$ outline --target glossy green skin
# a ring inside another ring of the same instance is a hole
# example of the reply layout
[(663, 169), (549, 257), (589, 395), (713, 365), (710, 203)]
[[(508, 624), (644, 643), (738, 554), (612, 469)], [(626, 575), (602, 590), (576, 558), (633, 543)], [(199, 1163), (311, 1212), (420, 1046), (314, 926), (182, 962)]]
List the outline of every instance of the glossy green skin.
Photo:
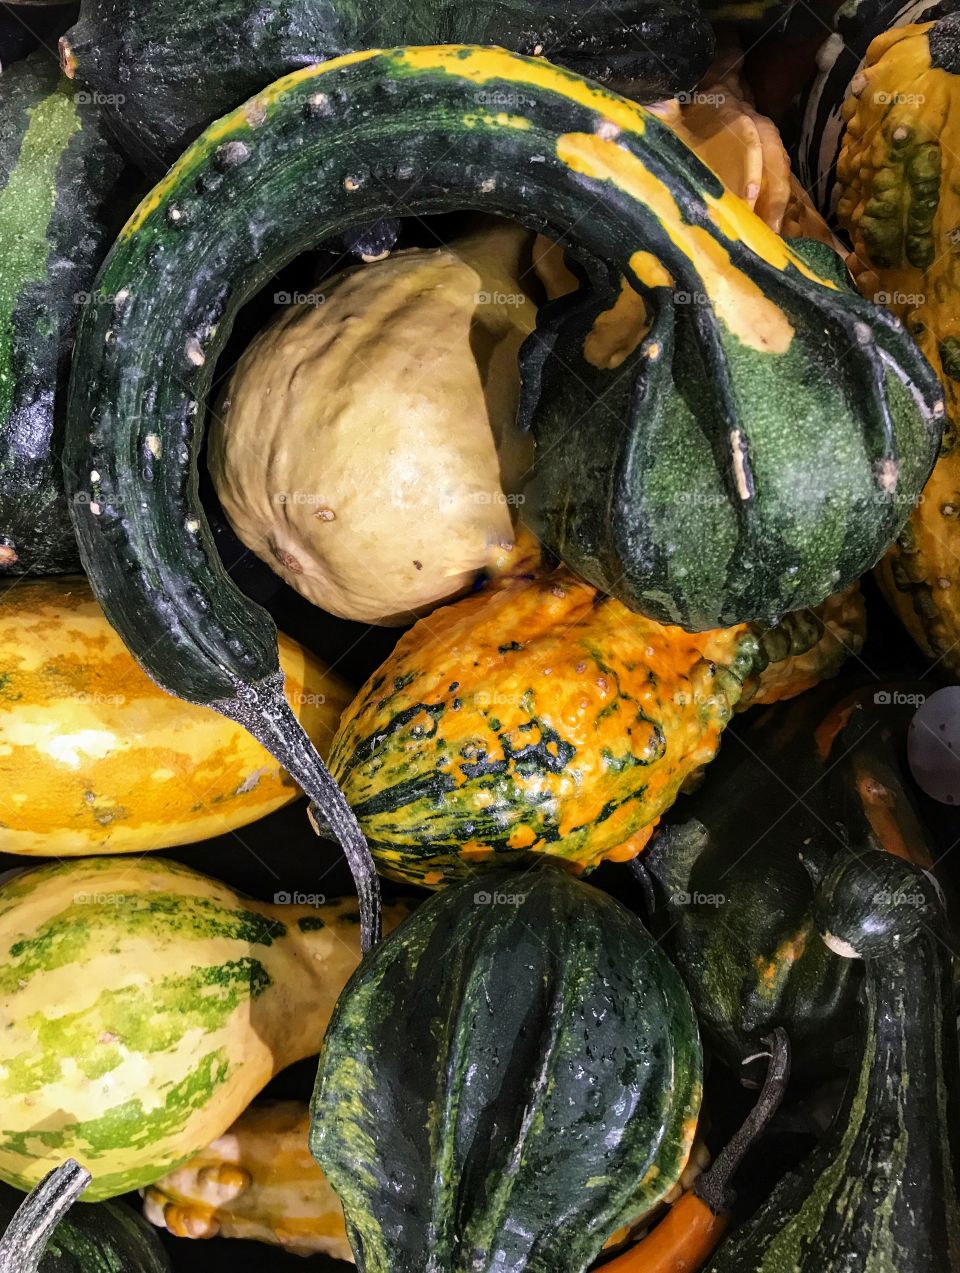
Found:
[[(132, 1209), (124, 1204), (115, 1203), (81, 1204), (74, 1206), (53, 1232), (40, 1261), (38, 1273), (171, 1273), (171, 1265), (156, 1231)], [(25, 1196), (7, 1185), (0, 1183), (0, 1233), (5, 1228)]]
[[(522, 518), (568, 565), (596, 586), (663, 623), (699, 630), (756, 620), (773, 624), (784, 612), (817, 604), (874, 565), (905, 522), (936, 459), (940, 427), (918, 415), (908, 382), (915, 375), (923, 393), (935, 392), (926, 363), (908, 373), (881, 362), (865, 322), (881, 346), (895, 334), (880, 335), (877, 311), (854, 296), (839, 260), (825, 245), (796, 239), (791, 246), (843, 288), (826, 299), (782, 286), (783, 277), (759, 267), (736, 241), (729, 246), (731, 261), (779, 303), (796, 330), (786, 353), (757, 352), (738, 340), (698, 298), (704, 295), (679, 282), (679, 304), (665, 288), (646, 290), (654, 327), (644, 342), (623, 364), (611, 369), (593, 367), (585, 354), (584, 335), (610, 299), (551, 312), (541, 321), (540, 345), (528, 344), (525, 372), (533, 398), (526, 414), (536, 441), (535, 476), (525, 492)], [(693, 223), (701, 215), (686, 190), (677, 190), (677, 201)], [(848, 353), (824, 367), (824, 347), (836, 344)], [(882, 473), (896, 471), (896, 491), (884, 490)], [(901, 351), (910, 338), (897, 330), (895, 341)], [(704, 169), (703, 188), (715, 180)], [(650, 249), (664, 257), (653, 235)]]
[(358, 1266), (368, 1273), (582, 1273), (611, 1232), (661, 1197), (677, 1179), (686, 1159), (700, 1101), (701, 1057), (695, 1017), (682, 984), (643, 926), (613, 899), (553, 867), (523, 873), (496, 871), (428, 899), (358, 970), (341, 996), (326, 1036), (314, 1098), (311, 1148), (343, 1202)]
[(714, 37), (695, 0), (609, 0), (601, 6), (582, 5), (578, 0), (396, 0), (376, 6), (365, 0), (273, 0), (265, 5), (246, 0), (210, 0), (199, 7), (190, 0), (83, 0), (79, 22), (64, 37), (78, 82), (120, 101), (112, 110), (119, 143), (143, 170), (158, 177), (208, 124), (284, 73), (355, 50), (409, 44), (471, 43), (497, 45), (530, 55), (542, 50), (542, 55), (642, 102), (658, 101), (692, 88), (711, 61)]
[(77, 314), (92, 291), (94, 275), (107, 250), (110, 235), (103, 222), (123, 164), (104, 132), (96, 106), (75, 99), (76, 89), (60, 76), (48, 53), (42, 51), (5, 69), (0, 80), (0, 315), (0, 574), (55, 573), (78, 568), (79, 560), (63, 490), (60, 461), (69, 362)]
[(960, 1266), (960, 1082), (950, 941), (934, 887), (922, 871), (888, 854), (868, 851), (846, 855), (830, 869), (817, 894), (815, 913), (820, 933), (858, 953), (866, 963), (860, 1059), (833, 1127), (800, 1167), (780, 1182), (767, 1202), (721, 1246), (705, 1273), (822, 1273), (826, 1270), (855, 1270), (859, 1273), (956, 1273)]
[(853, 1004), (860, 973), (858, 966), (834, 956), (818, 938), (812, 912), (814, 888), (799, 856), (813, 840), (828, 854), (843, 846), (830, 832), (823, 762), (816, 754), (813, 732), (836, 692), (829, 688), (788, 707), (774, 706), (734, 737), (729, 734), (696, 793), (680, 801), (642, 859), (654, 880), (657, 907), (652, 923), (686, 984), (710, 1049), (736, 1072), (776, 1025), (789, 1032), (793, 1070), (806, 1074), (831, 1066), (834, 1047), (855, 1027)]

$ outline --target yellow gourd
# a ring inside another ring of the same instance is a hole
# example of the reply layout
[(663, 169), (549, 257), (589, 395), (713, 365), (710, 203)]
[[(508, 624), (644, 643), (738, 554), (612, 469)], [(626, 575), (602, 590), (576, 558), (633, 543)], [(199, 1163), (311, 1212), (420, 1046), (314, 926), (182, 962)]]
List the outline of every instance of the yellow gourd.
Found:
[(957, 227), (960, 222), (960, 161), (953, 139), (960, 102), (960, 80), (936, 50), (956, 48), (955, 24), (950, 19), (895, 28), (874, 39), (842, 110), (846, 126), (837, 167), (838, 219), (850, 235), (854, 250), (847, 261), (862, 292), (902, 318), (945, 386), (947, 417), (940, 457), (905, 530), (877, 569), (881, 588), (914, 640), (929, 658), (942, 662), (944, 670), (960, 673), (960, 448), (956, 445), (960, 411), (960, 267), (957, 254)]
[[(4, 791), (0, 828), (0, 852), (55, 856), (139, 852), (195, 842), (242, 827), (298, 797), (300, 789), (273, 758), (246, 731), (214, 710), (189, 704), (164, 692), (144, 673), (106, 619), (84, 579), (47, 578), (20, 581), (4, 595), (0, 613), (0, 787)], [(350, 692), (347, 685), (298, 644), (281, 635), (280, 654), (290, 706), (322, 754), (326, 754)]]

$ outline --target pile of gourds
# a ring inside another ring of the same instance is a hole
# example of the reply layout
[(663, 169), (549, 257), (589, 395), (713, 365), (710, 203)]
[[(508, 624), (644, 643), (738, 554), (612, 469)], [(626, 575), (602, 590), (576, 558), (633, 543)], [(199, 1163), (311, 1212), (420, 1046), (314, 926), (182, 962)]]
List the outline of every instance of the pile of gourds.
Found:
[[(958, 833), (943, 801), (960, 803), (960, 726), (916, 709), (960, 664), (960, 482), (954, 466), (960, 363), (950, 122), (960, 65), (960, 14), (949, 0), (825, 7), (624, 0), (592, 10), (565, 0), (406, 0), (375, 14), (358, 1), (81, 0), (79, 12), (12, 1), (0, 16), (0, 846), (0, 1200), (0, 1273), (161, 1273), (190, 1259), (188, 1238), (247, 1239), (259, 1270), (266, 1250), (352, 1261), (368, 1273), (960, 1273), (960, 1078), (949, 850)], [(937, 781), (914, 780), (906, 753), (932, 727)], [(326, 896), (341, 857), (356, 895)]]

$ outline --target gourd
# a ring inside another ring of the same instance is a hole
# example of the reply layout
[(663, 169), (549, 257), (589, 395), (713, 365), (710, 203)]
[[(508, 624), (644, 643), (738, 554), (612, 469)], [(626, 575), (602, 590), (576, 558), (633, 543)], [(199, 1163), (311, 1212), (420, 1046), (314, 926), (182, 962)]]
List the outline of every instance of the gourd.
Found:
[(960, 419), (960, 312), (953, 286), (953, 239), (960, 208), (956, 187), (959, 168), (947, 139), (947, 122), (960, 99), (960, 16), (952, 14), (931, 23), (899, 27), (874, 40), (842, 111), (847, 126), (837, 167), (837, 217), (850, 234), (854, 250), (852, 265), (862, 291), (888, 305), (904, 322), (942, 380), (946, 395), (948, 424), (938, 462), (911, 519), (880, 566), (878, 575), (885, 595), (924, 654), (955, 672), (960, 670), (960, 602), (960, 571), (957, 566), (960, 469), (957, 430)]
[(24, 873), (0, 884), (0, 965), (3, 990), (4, 1051), (0, 1095), (0, 1179), (27, 1190), (66, 1156), (79, 1160), (93, 1176), (84, 1200), (101, 1200), (150, 1184), (223, 1133), (277, 1071), (318, 1051), (334, 1001), (359, 959), (359, 919), (355, 902), (344, 901), (312, 906), (269, 905), (243, 898), (221, 883), (163, 859), (88, 858)]
[(5, 244), (0, 265), (0, 575), (51, 573), (76, 568), (78, 557), (63, 490), (59, 456), (64, 420), (66, 381), (77, 313), (87, 304), (98, 304), (92, 280), (109, 244), (108, 218), (122, 164), (104, 129), (97, 107), (61, 78), (47, 52), (41, 51), (4, 69), (0, 81), (0, 240)]
[[(157, 177), (206, 126), (285, 73), (359, 49), (455, 43), (499, 45), (526, 54), (541, 55), (639, 100), (653, 101), (693, 87), (710, 60), (714, 38), (695, 0), (612, 0), (601, 9), (587, 9), (572, 0), (407, 0), (373, 9), (361, 0), (296, 0), (284, 5), (253, 6), (249, 0), (213, 0), (199, 12), (184, 0), (155, 0), (147, 12), (132, 0), (83, 0), (79, 21), (61, 41), (61, 58), (66, 74), (112, 101), (118, 137), (133, 160)], [(211, 52), (215, 50), (217, 74), (211, 75)]]
[(308, 1149), (309, 1109), (302, 1101), (255, 1103), (218, 1139), (144, 1192), (144, 1213), (151, 1222), (182, 1238), (239, 1238), (279, 1245), (293, 1254), (307, 1255), (319, 1253), (343, 1260), (352, 1260), (340, 1203)]
[[(46, 1187), (45, 1210), (30, 1227), (30, 1234), (43, 1233), (39, 1262), (31, 1264), (36, 1273), (172, 1273), (170, 1263), (155, 1233), (130, 1207), (119, 1202), (71, 1207), (58, 1221), (51, 1222), (50, 1210), (57, 1215), (61, 1206), (68, 1206), (71, 1196), (88, 1175), (77, 1171), (74, 1163), (72, 1169), (60, 1170)], [(19, 1243), (19, 1250), (13, 1253), (14, 1264), (10, 1265), (3, 1258), (4, 1253), (0, 1243), (0, 1267), (7, 1273), (26, 1273), (31, 1266), (16, 1261), (32, 1258), (24, 1248), (22, 1228), (11, 1233), (9, 1227), (19, 1207), (25, 1203), (24, 1196), (8, 1186), (0, 1185), (0, 1232), (6, 1229), (12, 1244)], [(50, 1186), (57, 1192), (51, 1208)]]
[(814, 843), (826, 857), (845, 852), (845, 844), (869, 844), (928, 868), (934, 863), (929, 840), (908, 795), (909, 782), (898, 761), (912, 708), (888, 703), (894, 692), (909, 702), (916, 685), (879, 690), (873, 681), (868, 688), (838, 697), (831, 687), (796, 703), (788, 711), (763, 714), (723, 751), (696, 792), (679, 803), (641, 861), (653, 881), (656, 909), (652, 924), (687, 985), (712, 1052), (730, 1067), (738, 1068), (771, 1029), (782, 1025), (790, 1035), (796, 1070), (808, 1076), (835, 1065), (835, 1046), (849, 1034), (854, 1022), (853, 1004), (860, 980), (857, 964), (837, 958), (817, 938), (813, 914), (814, 888), (799, 858)]
[(823, 43), (817, 55), (818, 73), (802, 98), (802, 127), (796, 150), (796, 166), (802, 186), (809, 191), (817, 208), (832, 221), (835, 214), (838, 194), (837, 167), (844, 129), (843, 106), (856, 76), (862, 71), (867, 52), (874, 39), (893, 29), (938, 18), (952, 11), (953, 0), (855, 0), (837, 7), (833, 20), (833, 30)]
[(508, 222), (491, 222), (437, 250), (410, 249), (328, 279), (258, 336), (232, 373), (224, 401), (211, 426), (207, 460), (223, 508), (239, 538), (311, 602), (337, 615), (367, 623), (399, 624), (467, 588), (500, 545), (513, 539), (511, 511), (531, 457), (528, 437), (514, 430), (519, 388), (516, 363), (519, 347), (535, 326), (536, 306), (525, 295), (520, 277), (529, 256), (529, 235)]
[(955, 1273), (960, 1266), (960, 1207), (957, 1172), (960, 1131), (957, 1100), (960, 1078), (949, 936), (937, 895), (925, 872), (897, 857), (859, 846), (830, 865), (817, 891), (813, 915), (824, 942), (841, 958), (863, 960), (864, 984), (859, 1055), (834, 1125), (810, 1155), (776, 1186), (768, 1201), (721, 1245), (708, 1273), (822, 1273), (823, 1269), (854, 1268), (869, 1273), (895, 1269), (900, 1273)]
[[(672, 803), (685, 779), (715, 756), (720, 734), (742, 696), (764, 701), (764, 668), (771, 658), (802, 660), (799, 650), (816, 649), (824, 675), (837, 670), (847, 638), (856, 646), (863, 612), (859, 598), (839, 599), (825, 623), (813, 616), (791, 617), (785, 628), (762, 636), (745, 626), (692, 635), (633, 614), (564, 570), (538, 565), (536, 549), (523, 539), (514, 552), (504, 553), (490, 587), (436, 612), (406, 633), (344, 714), (330, 754), (331, 771), (353, 807), (383, 874), (433, 887), (470, 874), (485, 861), (519, 866), (546, 854), (586, 871), (604, 859), (627, 860), (644, 848), (661, 813)], [(789, 692), (787, 676), (775, 680), (774, 698)], [(810, 669), (802, 665), (797, 688), (806, 688)]]
[[(594, 279), (657, 277), (711, 297), (692, 324), (678, 317), (681, 350), (701, 347), (724, 405), (717, 444), (725, 456), (732, 437), (742, 494), (720, 499), (751, 541), (763, 530), (765, 580), (788, 579), (791, 606), (823, 598), (863, 568), (864, 553), (854, 552), (824, 571), (757, 520), (747, 421), (731, 429), (729, 386), (744, 403), (755, 389), (771, 405), (760, 366), (778, 374), (776, 400), (792, 399), (791, 437), (804, 446), (803, 393), (790, 378), (828, 338), (853, 341), (835, 381), (816, 374), (818, 437), (833, 449), (854, 398), (860, 480), (843, 465), (801, 465), (826, 486), (804, 505), (803, 520), (816, 513), (820, 546), (840, 528), (828, 507), (860, 510), (847, 544), (875, 535), (868, 557), (899, 527), (909, 495), (925, 480), (939, 436), (940, 393), (925, 363), (891, 316), (840, 290), (732, 199), (664, 126), (640, 108), (549, 64), (498, 51), (449, 47), (355, 54), (294, 73), (212, 127), (184, 156), (128, 222), (100, 275), (99, 286), (114, 302), (86, 313), (74, 358), (66, 462), (71, 494), (87, 490), (90, 502), (71, 505), (84, 566), (107, 616), (149, 674), (168, 691), (242, 721), (302, 785), (343, 845), (360, 886), (366, 946), (376, 937), (377, 880), (359, 827), (282, 698), (273, 624), (233, 587), (218, 563), (196, 491), (195, 452), (216, 358), (243, 300), (308, 243), (402, 207), (420, 213), (461, 207), (511, 214), (536, 229), (576, 225), (576, 250), (589, 260)], [(641, 348), (666, 404), (671, 394), (660, 379), (674, 345), (666, 330), (676, 312), (667, 287), (650, 290), (655, 336)], [(691, 576), (671, 601), (656, 582), (654, 610), (680, 614), (695, 626), (721, 608), (714, 587)], [(690, 455), (707, 456), (686, 434), (663, 434), (646, 421), (643, 436), (684, 447), (684, 489), (704, 493), (689, 471)], [(512, 112), (478, 110), (479, 92), (524, 98)], [(708, 518), (698, 515), (681, 536), (685, 552), (699, 552)], [(743, 602), (753, 570), (738, 555), (733, 588)], [(616, 468), (616, 453), (583, 421), (598, 456)], [(630, 505), (614, 509), (619, 525), (634, 525)], [(843, 494), (835, 505), (833, 483), (842, 468)], [(744, 348), (761, 334), (767, 354)], [(691, 580), (699, 596), (694, 614), (686, 589)], [(709, 532), (714, 548), (734, 541)], [(570, 381), (562, 394), (571, 399), (581, 390)]]
[(698, 1176), (639, 1242), (603, 1266), (610, 1273), (698, 1273), (719, 1243), (730, 1221), (730, 1210), (736, 1196), (731, 1188), (731, 1181), (744, 1157), (762, 1136), (779, 1107), (786, 1090), (790, 1074), (790, 1045), (785, 1031), (778, 1029), (763, 1041), (769, 1060), (763, 1086), (756, 1103), (745, 1121), (717, 1157), (709, 1169)]
[[(300, 792), (282, 768), (244, 729), (220, 715), (167, 696), (142, 671), (110, 626), (83, 579), (24, 579), (2, 596), (0, 611), (0, 735), (0, 784), (4, 792), (0, 850), (10, 853), (65, 857), (79, 854), (139, 852), (190, 843), (241, 827), (293, 800)], [(351, 694), (344, 683), (303, 648), (281, 635), (280, 647), (286, 694), (292, 711), (324, 755)]]
[(522, 1273), (582, 1273), (614, 1230), (664, 1197), (680, 1176), (693, 1139), (701, 1093), (701, 1055), (695, 1019), (681, 981), (640, 922), (611, 897), (546, 866), (523, 875), (497, 870), (433, 896), (363, 962), (339, 999), (321, 1053), (313, 1105), (312, 1151), (342, 1201), (356, 1262), (369, 1273), (478, 1273), (507, 1268)]

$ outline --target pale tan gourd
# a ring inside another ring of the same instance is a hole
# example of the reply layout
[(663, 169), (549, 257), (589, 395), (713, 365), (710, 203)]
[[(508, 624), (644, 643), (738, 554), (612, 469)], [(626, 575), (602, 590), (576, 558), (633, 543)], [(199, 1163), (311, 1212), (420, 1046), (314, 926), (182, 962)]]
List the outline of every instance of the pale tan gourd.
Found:
[(353, 1258), (346, 1233), (341, 1204), (308, 1149), (309, 1107), (300, 1101), (262, 1102), (249, 1107), (229, 1130), (195, 1156), (144, 1191), (144, 1213), (148, 1220), (178, 1237), (200, 1239), (214, 1237), (246, 1239), (279, 1246), (296, 1255), (323, 1254), (352, 1262)]
[(221, 412), (210, 427), (209, 467), (225, 511), (240, 539), (310, 601), (341, 617), (377, 624), (402, 623), (468, 587), (499, 545), (512, 539), (512, 502), (532, 458), (529, 440), (515, 429), (519, 382), (516, 359), (520, 345), (535, 325), (536, 309), (520, 283), (532, 236), (510, 223), (489, 219), (445, 249), (401, 251), (376, 264), (354, 267), (327, 281), (314, 300), (293, 306), (253, 342), (231, 377)]

